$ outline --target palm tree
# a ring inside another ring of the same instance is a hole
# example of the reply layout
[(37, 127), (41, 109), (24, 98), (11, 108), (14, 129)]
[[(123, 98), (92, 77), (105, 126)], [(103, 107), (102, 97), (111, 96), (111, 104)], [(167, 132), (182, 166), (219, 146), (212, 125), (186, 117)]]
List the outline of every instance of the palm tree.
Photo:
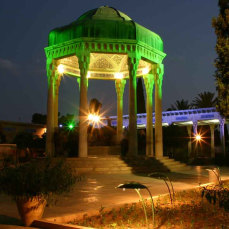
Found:
[(170, 109), (169, 107), (167, 110), (167, 111), (178, 110), (183, 110), (190, 109), (191, 107), (191, 105), (190, 105), (188, 100), (180, 99), (182, 100), (176, 100), (176, 101), (173, 106), (172, 104)]
[(199, 95), (197, 96), (193, 99), (192, 104), (193, 108), (202, 108), (215, 107), (217, 100), (217, 98), (215, 98), (215, 94), (211, 92), (207, 91), (206, 93), (206, 91), (202, 93), (197, 94)]

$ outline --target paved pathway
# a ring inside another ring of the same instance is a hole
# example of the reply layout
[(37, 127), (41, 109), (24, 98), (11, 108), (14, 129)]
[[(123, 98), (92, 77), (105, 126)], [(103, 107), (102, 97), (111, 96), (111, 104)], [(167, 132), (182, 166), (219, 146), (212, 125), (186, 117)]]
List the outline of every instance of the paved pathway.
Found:
[[(138, 196), (134, 190), (128, 190), (124, 191), (116, 188), (119, 184), (129, 181), (136, 181), (145, 184), (151, 191), (153, 196), (159, 195), (167, 193), (167, 189), (163, 181), (144, 176), (128, 174), (112, 174), (108, 175), (100, 174), (95, 175), (86, 175), (81, 181), (77, 183), (74, 189), (71, 193), (62, 196), (58, 198), (58, 202), (54, 205), (46, 207), (44, 218), (53, 218), (67, 215), (75, 213), (82, 213), (94, 210), (98, 210), (102, 207), (107, 208), (116, 206), (121, 204), (138, 201)], [(206, 171), (202, 169), (197, 171), (193, 169), (189, 174), (167, 173), (173, 182), (175, 191), (187, 189), (195, 187), (200, 184), (208, 183), (208, 175)], [(0, 196), (0, 224), (8, 224), (20, 225), (19, 217), (15, 203), (5, 196)], [(222, 178), (229, 179), (229, 167), (221, 169)], [(143, 195), (146, 199), (149, 194), (144, 190), (142, 190)], [(6, 228), (4, 227), (0, 225), (0, 228)]]

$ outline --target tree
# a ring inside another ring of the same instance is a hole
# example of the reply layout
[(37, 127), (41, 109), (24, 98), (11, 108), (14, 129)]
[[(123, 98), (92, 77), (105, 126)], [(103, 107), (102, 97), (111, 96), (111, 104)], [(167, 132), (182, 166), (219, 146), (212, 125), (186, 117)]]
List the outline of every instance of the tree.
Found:
[(199, 93), (198, 96), (195, 97), (192, 102), (192, 107), (195, 108), (203, 108), (214, 107), (216, 104), (217, 99), (215, 98), (213, 97), (215, 97), (214, 93), (210, 92), (202, 92), (204, 93)]
[(74, 125), (75, 127), (76, 121), (77, 123), (76, 116), (72, 114), (68, 114), (68, 113), (65, 115), (63, 115), (59, 117), (58, 122), (63, 125), (66, 126), (68, 126), (70, 124)]
[(92, 98), (94, 99), (91, 99), (89, 106), (89, 111), (90, 113), (99, 114), (100, 112), (100, 108), (101, 110), (102, 105), (96, 98)]
[(180, 99), (182, 100), (176, 100), (176, 101), (173, 106), (172, 104), (170, 109), (169, 107), (167, 110), (167, 111), (178, 110), (183, 110), (190, 109), (191, 107), (191, 105), (190, 105), (188, 100)]
[(218, 94), (217, 106), (216, 107), (219, 112), (225, 117), (229, 117), (229, 0), (219, 0), (218, 5), (220, 9), (220, 12), (217, 18), (213, 18), (212, 23), (213, 28), (214, 26), (216, 37), (217, 35), (217, 41), (216, 46), (215, 48), (218, 55), (218, 56), (215, 60), (215, 66), (216, 68), (215, 75)]
[(45, 114), (35, 113), (32, 115), (32, 123), (39, 124), (46, 124), (46, 122), (47, 116)]

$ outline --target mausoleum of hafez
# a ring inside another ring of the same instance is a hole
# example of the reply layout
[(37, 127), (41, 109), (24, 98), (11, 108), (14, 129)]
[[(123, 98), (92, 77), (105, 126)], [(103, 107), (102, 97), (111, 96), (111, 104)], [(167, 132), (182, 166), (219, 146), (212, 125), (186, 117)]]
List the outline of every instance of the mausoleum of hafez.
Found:
[[(137, 110), (136, 87), (137, 78), (142, 77), (144, 81), (146, 94), (146, 108), (147, 114), (146, 137), (146, 155), (150, 157), (154, 156), (159, 157), (163, 157), (162, 130), (162, 86), (164, 67), (162, 62), (166, 55), (163, 51), (163, 42), (159, 35), (138, 24), (125, 14), (111, 7), (103, 6), (86, 12), (75, 21), (68, 25), (54, 29), (49, 34), (48, 47), (45, 48), (47, 63), (48, 89), (47, 128), (46, 153), (49, 155), (54, 155), (54, 131), (58, 126), (58, 99), (59, 87), (63, 74), (76, 78), (80, 88), (79, 119), (79, 157), (87, 157), (88, 153), (87, 139), (88, 115), (88, 102), (87, 95), (88, 85), (91, 79), (104, 80), (113, 80), (117, 95), (117, 139), (120, 141), (122, 137), (123, 125), (123, 97), (126, 81), (129, 80), (129, 135), (128, 144), (129, 144), (127, 156), (137, 156)], [(153, 104), (155, 104), (155, 142), (153, 142), (153, 131), (152, 122)], [(155, 98), (153, 103), (153, 90), (155, 86)], [(155, 143), (155, 152), (153, 152), (153, 146)]]

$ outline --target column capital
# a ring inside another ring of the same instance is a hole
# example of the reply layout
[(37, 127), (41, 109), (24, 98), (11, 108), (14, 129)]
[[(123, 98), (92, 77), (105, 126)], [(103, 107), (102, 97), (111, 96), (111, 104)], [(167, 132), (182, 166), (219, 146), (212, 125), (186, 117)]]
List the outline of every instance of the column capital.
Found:
[(115, 85), (117, 96), (123, 96), (124, 91), (126, 83), (126, 80), (122, 79), (118, 79), (116, 80), (115, 81)]
[(220, 127), (223, 127), (225, 123), (225, 119), (223, 118), (221, 119), (220, 120)]
[(214, 129), (215, 128), (215, 124), (211, 124), (209, 125), (211, 129)]
[(47, 71), (48, 83), (49, 87), (51, 85), (53, 85), (54, 93), (56, 96), (59, 92), (59, 87), (61, 79), (62, 74), (59, 73), (57, 69), (58, 66), (57, 61), (57, 60), (49, 58), (48, 57), (46, 64)]
[(162, 98), (162, 85), (163, 79), (164, 69), (164, 65), (162, 64), (154, 64), (152, 67), (152, 72), (154, 75), (155, 83), (156, 87), (156, 91), (157, 89), (158, 91), (159, 98)]
[[(80, 91), (80, 86), (81, 78), (77, 78), (77, 81), (79, 88)], [(89, 82), (88, 78), (86, 78), (87, 84), (87, 89), (88, 87), (88, 80)]]
[(76, 55), (78, 59), (79, 66), (80, 72), (81, 78), (82, 76), (82, 75), (86, 77), (89, 67), (90, 61), (90, 52), (86, 50), (83, 48), (81, 48), (76, 54)]
[(153, 74), (148, 74), (143, 76), (145, 88), (146, 89), (146, 93), (152, 94), (154, 85), (154, 81), (155, 81)]
[(59, 88), (61, 80), (62, 79), (61, 74), (59, 74), (56, 70), (54, 79), (53, 84), (54, 82), (54, 91), (57, 96), (59, 93)]
[(52, 79), (55, 77), (55, 73), (57, 66), (57, 61), (55, 59), (49, 58), (48, 58), (46, 62), (46, 68), (48, 80), (48, 86), (50, 86), (51, 80)]
[(155, 80), (158, 84), (162, 84), (163, 77), (164, 73), (164, 65), (162, 64), (153, 64), (152, 67), (152, 73), (154, 74)]
[(128, 53), (128, 66), (130, 77), (136, 76), (139, 63), (139, 62), (141, 58), (139, 54), (135, 53)]

